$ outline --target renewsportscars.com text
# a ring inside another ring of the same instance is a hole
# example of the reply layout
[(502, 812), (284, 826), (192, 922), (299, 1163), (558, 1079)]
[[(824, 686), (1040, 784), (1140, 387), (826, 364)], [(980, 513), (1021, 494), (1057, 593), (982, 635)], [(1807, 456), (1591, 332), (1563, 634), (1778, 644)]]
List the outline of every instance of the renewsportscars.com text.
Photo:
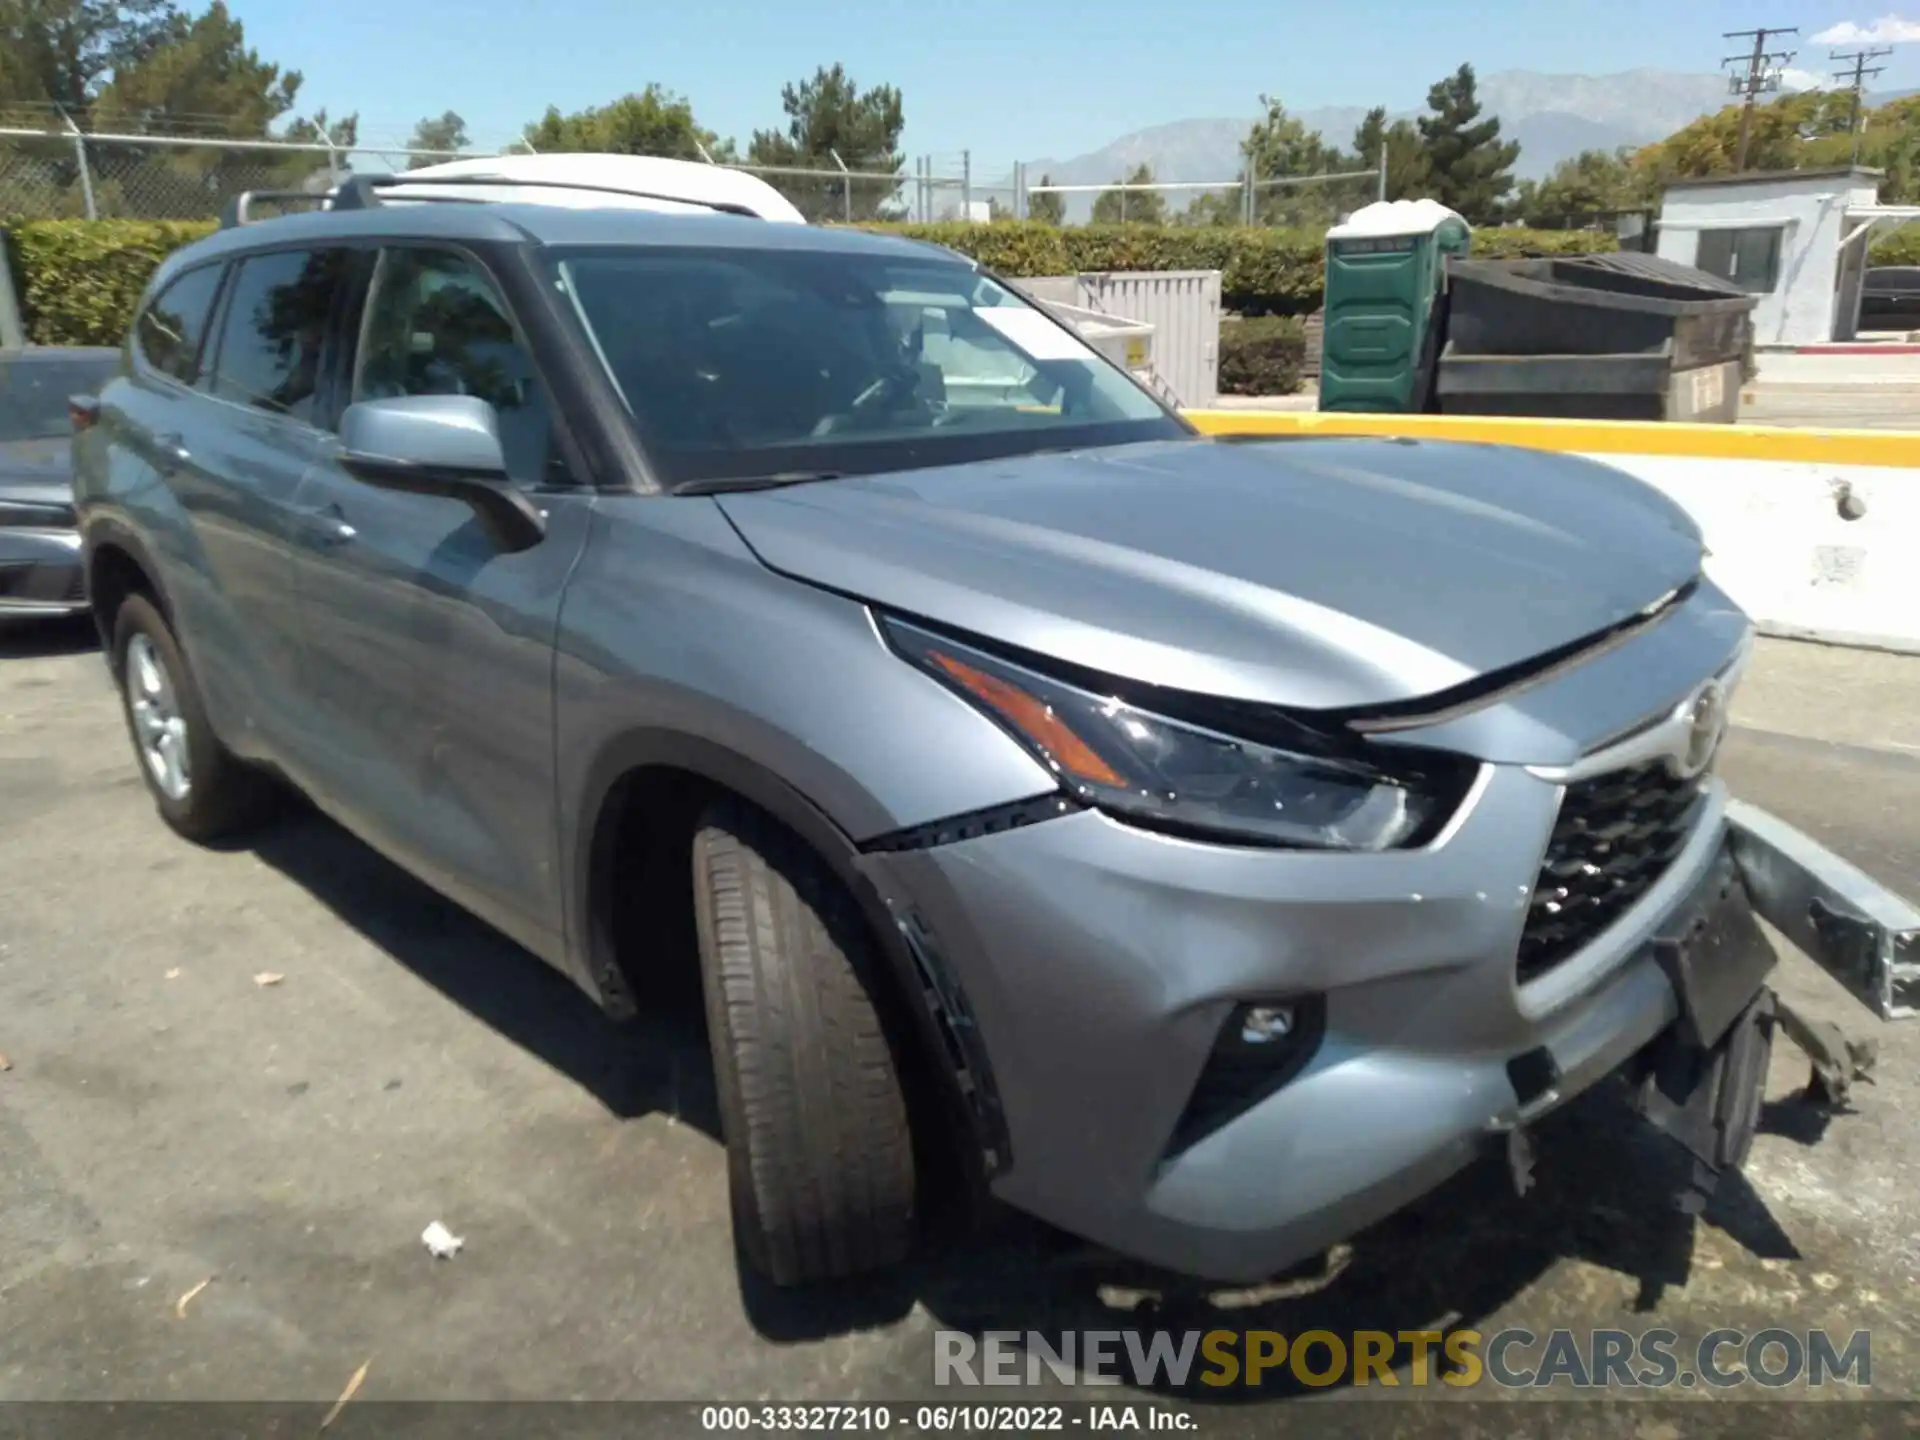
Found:
[(1227, 1387), (1293, 1383), (1306, 1386), (1456, 1387), (1634, 1389), (1871, 1385), (1871, 1340), (1868, 1332), (1717, 1329), (1690, 1343), (1671, 1330), (1558, 1329), (1542, 1334), (1511, 1327), (1500, 1331), (1308, 1331), (1293, 1335), (1267, 1330), (1018, 1332), (934, 1332), (934, 1383), (951, 1387), (1126, 1384), (1144, 1388)]

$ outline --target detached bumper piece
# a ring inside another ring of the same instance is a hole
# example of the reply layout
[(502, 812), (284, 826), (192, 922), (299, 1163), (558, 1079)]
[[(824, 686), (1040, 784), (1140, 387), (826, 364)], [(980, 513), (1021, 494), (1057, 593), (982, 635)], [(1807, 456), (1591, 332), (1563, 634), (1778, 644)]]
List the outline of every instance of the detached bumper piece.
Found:
[(1761, 810), (1736, 802), (1730, 806), (1728, 845), (1695, 898), (1653, 941), (1654, 954), (1677, 994), (1679, 1018), (1639, 1059), (1637, 1109), (1691, 1155), (1694, 1169), (1679, 1204), (1690, 1214), (1702, 1211), (1724, 1173), (1743, 1166), (1756, 1135), (1776, 1031), (1807, 1053), (1814, 1067), (1805, 1098), (1826, 1110), (1845, 1109), (1855, 1080), (1870, 1080), (1876, 1052), (1870, 1043), (1848, 1040), (1835, 1025), (1801, 1015), (1765, 985), (1777, 957), (1758, 921), (1764, 918), (1884, 1019), (1914, 1014), (1920, 911), (1792, 827)]
[(1732, 850), (1757, 911), (1883, 1019), (1911, 1018), (1920, 1011), (1920, 910), (1777, 817), (1736, 800), (1727, 809)]

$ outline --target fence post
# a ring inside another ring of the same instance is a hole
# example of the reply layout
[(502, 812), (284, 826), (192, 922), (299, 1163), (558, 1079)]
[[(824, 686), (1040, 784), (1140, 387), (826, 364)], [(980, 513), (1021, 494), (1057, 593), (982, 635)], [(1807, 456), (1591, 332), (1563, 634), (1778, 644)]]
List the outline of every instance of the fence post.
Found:
[(82, 188), (85, 216), (90, 222), (98, 218), (96, 203), (83, 134), (63, 109), (59, 112), (72, 140)]
[(853, 219), (853, 200), (850, 173), (844, 161), (838, 154), (836, 149), (830, 148), (829, 155), (843, 174), (843, 218), (845, 223), (851, 224)]
[(1382, 202), (1387, 201), (1387, 167), (1388, 151), (1384, 139), (1378, 151), (1377, 162), (1378, 171), (1377, 182), (1377, 199)]
[(962, 150), (962, 159), (963, 218), (971, 222), (971, 172), (970, 151)]
[(6, 234), (0, 229), (0, 347), (15, 349), (24, 348), (27, 338), (12, 277), (11, 262)]

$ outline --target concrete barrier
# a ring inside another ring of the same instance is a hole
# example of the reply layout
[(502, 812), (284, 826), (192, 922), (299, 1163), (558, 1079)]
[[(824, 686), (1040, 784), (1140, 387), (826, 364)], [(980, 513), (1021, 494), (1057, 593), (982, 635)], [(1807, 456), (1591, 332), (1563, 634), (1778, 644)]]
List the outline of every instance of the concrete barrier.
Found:
[(1273, 436), (1368, 435), (1511, 445), (1580, 454), (1628, 472), (1662, 490), (1687, 509), (1701, 526), (1709, 552), (1707, 571), (1754, 619), (1764, 633), (1920, 654), (1920, 432), (1833, 430), (1452, 416), (1220, 411), (1193, 411), (1187, 417), (1206, 433)]

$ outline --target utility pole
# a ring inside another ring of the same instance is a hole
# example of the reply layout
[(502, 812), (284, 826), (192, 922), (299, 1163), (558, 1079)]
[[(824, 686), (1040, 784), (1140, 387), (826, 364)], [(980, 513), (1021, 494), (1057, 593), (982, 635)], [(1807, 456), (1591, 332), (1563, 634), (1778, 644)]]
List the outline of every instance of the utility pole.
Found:
[(1852, 61), (1851, 70), (1834, 71), (1834, 78), (1846, 83), (1851, 92), (1850, 135), (1852, 139), (1852, 163), (1858, 164), (1860, 140), (1859, 124), (1866, 76), (1876, 76), (1884, 71), (1884, 67), (1868, 67), (1868, 61), (1890, 56), (1893, 52), (1890, 47), (1846, 53), (1830, 51), (1830, 61)]
[(1745, 74), (1735, 73), (1729, 77), (1731, 93), (1744, 97), (1735, 166), (1735, 171), (1745, 171), (1751, 131), (1752, 114), (1757, 95), (1779, 89), (1781, 68), (1792, 61), (1795, 52), (1767, 52), (1767, 39), (1797, 34), (1797, 27), (1776, 27), (1737, 32), (1723, 32), (1723, 39), (1753, 38), (1751, 53), (1726, 57), (1722, 61), (1723, 66), (1745, 64)]

